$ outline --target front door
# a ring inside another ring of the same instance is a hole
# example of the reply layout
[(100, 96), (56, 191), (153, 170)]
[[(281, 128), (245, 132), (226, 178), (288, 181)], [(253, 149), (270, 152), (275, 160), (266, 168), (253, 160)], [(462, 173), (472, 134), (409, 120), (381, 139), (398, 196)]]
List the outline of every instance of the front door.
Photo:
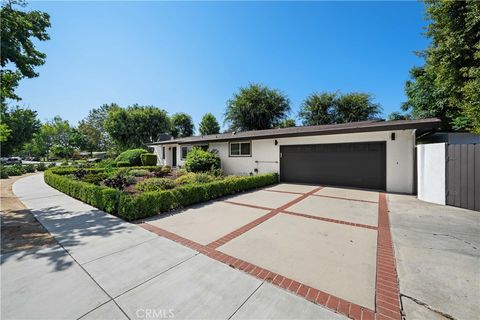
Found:
[(177, 147), (172, 147), (172, 167), (176, 167), (177, 165)]

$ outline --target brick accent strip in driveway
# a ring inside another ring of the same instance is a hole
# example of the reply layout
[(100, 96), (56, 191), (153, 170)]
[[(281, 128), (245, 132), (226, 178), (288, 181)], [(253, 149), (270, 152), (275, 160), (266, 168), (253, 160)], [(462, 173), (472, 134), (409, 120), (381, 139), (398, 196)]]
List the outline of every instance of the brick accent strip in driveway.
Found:
[(379, 193), (378, 223), (377, 250), (377, 264), (376, 287), (376, 307), (377, 319), (401, 319), (400, 297), (399, 290), (397, 273), (390, 227), (386, 197), (385, 193)]
[(309, 196), (322, 189), (322, 187), (318, 187), (309, 192), (302, 195), (287, 203), (282, 206), (272, 210), (272, 211), (265, 215), (236, 230), (213, 242), (207, 245), (209, 248), (215, 249), (221, 246), (251, 229), (255, 227), (274, 216), (308, 197)]
[[(296, 294), (312, 302), (323, 306), (356, 320), (377, 319), (383, 319), (390, 320), (401, 319), (401, 312), (397, 276), (386, 198), (385, 193), (379, 193), (378, 212), (378, 227), (325, 218), (311, 216), (288, 211), (288, 208), (310, 196), (322, 189), (321, 187), (303, 194), (297, 198), (242, 227), (205, 246), (147, 223), (139, 224), (144, 228), (157, 234), (168, 238), (200, 252), (216, 260), (243, 271), (253, 276)], [(232, 240), (280, 213), (294, 215), (333, 223), (337, 223), (370, 229), (377, 230), (377, 253), (375, 311), (361, 306), (281, 275), (251, 263), (216, 250), (220, 246)], [(228, 203), (256, 208), (265, 208), (252, 205), (248, 205), (224, 200)], [(376, 203), (377, 202), (358, 200), (360, 202)], [(293, 193), (292, 192), (280, 192), (292, 194)], [(278, 192), (273, 190), (267, 191)]]

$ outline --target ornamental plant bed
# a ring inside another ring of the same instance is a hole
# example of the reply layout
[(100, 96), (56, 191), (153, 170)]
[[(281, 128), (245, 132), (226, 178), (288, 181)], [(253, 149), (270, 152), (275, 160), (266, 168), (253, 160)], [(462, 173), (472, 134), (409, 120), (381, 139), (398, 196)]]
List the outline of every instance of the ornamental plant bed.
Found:
[[(76, 168), (47, 169), (44, 176), (45, 182), (54, 188), (64, 193), (89, 204), (99, 209), (120, 217), (125, 220), (132, 221), (152, 216), (179, 208), (260, 187), (273, 184), (278, 182), (278, 175), (274, 173), (251, 176), (236, 176), (216, 177), (211, 181), (203, 176), (196, 178), (191, 175), (188, 179), (184, 178), (181, 184), (175, 182), (176, 174), (171, 172), (161, 178), (173, 180), (175, 184), (155, 181), (143, 190), (152, 190), (157, 184), (161, 189), (165, 186), (171, 189), (155, 191), (143, 191), (136, 187), (136, 183), (144, 182), (150, 178), (142, 177), (135, 177), (131, 184), (122, 188), (110, 187), (117, 184), (122, 185), (128, 178), (128, 174), (122, 177), (121, 170), (128, 172), (128, 168), (118, 168), (107, 174), (112, 177), (121, 177), (110, 180), (106, 185), (105, 180), (99, 184), (83, 181), (76, 176), (83, 176), (83, 180), (91, 174), (103, 174), (107, 173), (105, 168), (84, 168), (85, 172), (78, 173)], [(161, 171), (161, 167), (135, 167), (130, 170), (147, 170), (152, 176)], [(91, 181), (96, 181), (90, 176)]]

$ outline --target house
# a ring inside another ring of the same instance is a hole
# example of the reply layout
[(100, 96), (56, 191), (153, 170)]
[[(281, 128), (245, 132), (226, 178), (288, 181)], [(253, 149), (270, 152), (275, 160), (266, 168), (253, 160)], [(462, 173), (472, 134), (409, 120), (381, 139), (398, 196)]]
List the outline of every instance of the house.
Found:
[(182, 167), (189, 151), (194, 147), (217, 151), (221, 159), (222, 169), (228, 174), (238, 174), (245, 175), (278, 172), (281, 182), (320, 184), (372, 189), (411, 194), (415, 192), (415, 153), (416, 137), (439, 127), (442, 122), (438, 119), (386, 121), (376, 120), (341, 124), (309, 126), (227, 133), (203, 136), (197, 136), (159, 141), (150, 145), (158, 156), (159, 164), (175, 167)]

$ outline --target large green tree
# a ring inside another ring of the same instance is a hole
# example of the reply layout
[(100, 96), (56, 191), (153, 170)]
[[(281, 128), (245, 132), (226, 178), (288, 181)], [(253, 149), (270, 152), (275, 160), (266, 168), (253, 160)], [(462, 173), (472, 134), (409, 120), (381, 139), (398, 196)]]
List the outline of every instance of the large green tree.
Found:
[(199, 126), (199, 131), (201, 135), (219, 134), (220, 130), (220, 126), (217, 120), (213, 114), (211, 113), (206, 113), (202, 118), (202, 119)]
[(191, 116), (185, 113), (182, 112), (173, 114), (170, 118), (171, 124), (171, 135), (177, 138), (192, 136), (194, 132), (194, 126), (193, 121)]
[(1, 114), (3, 131), (7, 129), (8, 133), (1, 145), (1, 155), (10, 155), (22, 149), (23, 144), (31, 140), (33, 136), (39, 129), (41, 125), (39, 120), (37, 118), (37, 112), (29, 109), (24, 109), (16, 106), (15, 108), (2, 110)]
[(169, 132), (171, 127), (170, 121), (166, 111), (153, 106), (144, 106), (135, 105), (125, 108), (114, 108), (109, 111), (105, 123), (105, 129), (109, 134), (117, 146), (121, 151), (131, 148), (145, 147), (146, 143), (154, 142), (158, 140), (159, 134)]
[(229, 125), (230, 130), (240, 131), (268, 129), (276, 127), (287, 117), (290, 110), (290, 102), (287, 96), (278, 90), (274, 89), (258, 84), (250, 84), (249, 86), (240, 88), (239, 92), (235, 93), (233, 97), (227, 103), (227, 107), (225, 115), (225, 120)]
[(108, 133), (105, 129), (105, 121), (110, 110), (121, 108), (116, 103), (112, 103), (110, 104), (105, 104), (97, 108), (90, 110), (88, 116), (79, 122), (78, 129), (79, 133), (83, 136), (83, 149), (90, 152), (97, 151), (105, 151), (111, 147), (112, 147), (112, 142)]
[(480, 2), (475, 0), (461, 1), (447, 1), (425, 0), (426, 17), (430, 22), (425, 34), (430, 40), (430, 44), (427, 49), (418, 54), (425, 59), (425, 64), (421, 67), (414, 67), (410, 72), (411, 79), (406, 82), (405, 88), (408, 99), (402, 106), (403, 111), (411, 110), (413, 116), (418, 118), (437, 117), (443, 120), (444, 129), (470, 130), (480, 134)]
[(82, 138), (78, 131), (69, 124), (68, 120), (65, 120), (58, 116), (55, 116), (52, 120), (45, 122), (34, 136), (31, 142), (27, 143), (24, 148), (25, 153), (32, 155), (43, 157), (44, 156), (51, 156), (61, 158), (68, 158), (72, 157), (74, 152), (81, 147), (83, 143)]
[(335, 122), (335, 105), (336, 93), (322, 92), (324, 93), (314, 93), (308, 96), (302, 103), (300, 108), (299, 117), (302, 121), (302, 125), (315, 125), (330, 124)]
[(34, 41), (45, 41), (50, 38), (46, 30), (50, 27), (49, 14), (39, 11), (32, 11), (28, 12), (17, 9), (17, 7), (25, 7), (27, 2), (23, 1), (8, 0), (3, 2), (0, 11), (1, 25), (1, 69), (0, 73), (1, 79), (1, 103), (4, 104), (6, 99), (20, 100), (20, 98), (15, 92), (19, 82), (24, 77), (31, 78), (39, 76), (34, 68), (44, 64), (46, 55), (35, 48)]
[(376, 119), (381, 111), (381, 106), (373, 101), (372, 94), (355, 92), (344, 94), (324, 92), (322, 93), (314, 93), (307, 97), (303, 102), (300, 109), (299, 116), (302, 121), (303, 125), (318, 125), (344, 123), (362, 121)]

